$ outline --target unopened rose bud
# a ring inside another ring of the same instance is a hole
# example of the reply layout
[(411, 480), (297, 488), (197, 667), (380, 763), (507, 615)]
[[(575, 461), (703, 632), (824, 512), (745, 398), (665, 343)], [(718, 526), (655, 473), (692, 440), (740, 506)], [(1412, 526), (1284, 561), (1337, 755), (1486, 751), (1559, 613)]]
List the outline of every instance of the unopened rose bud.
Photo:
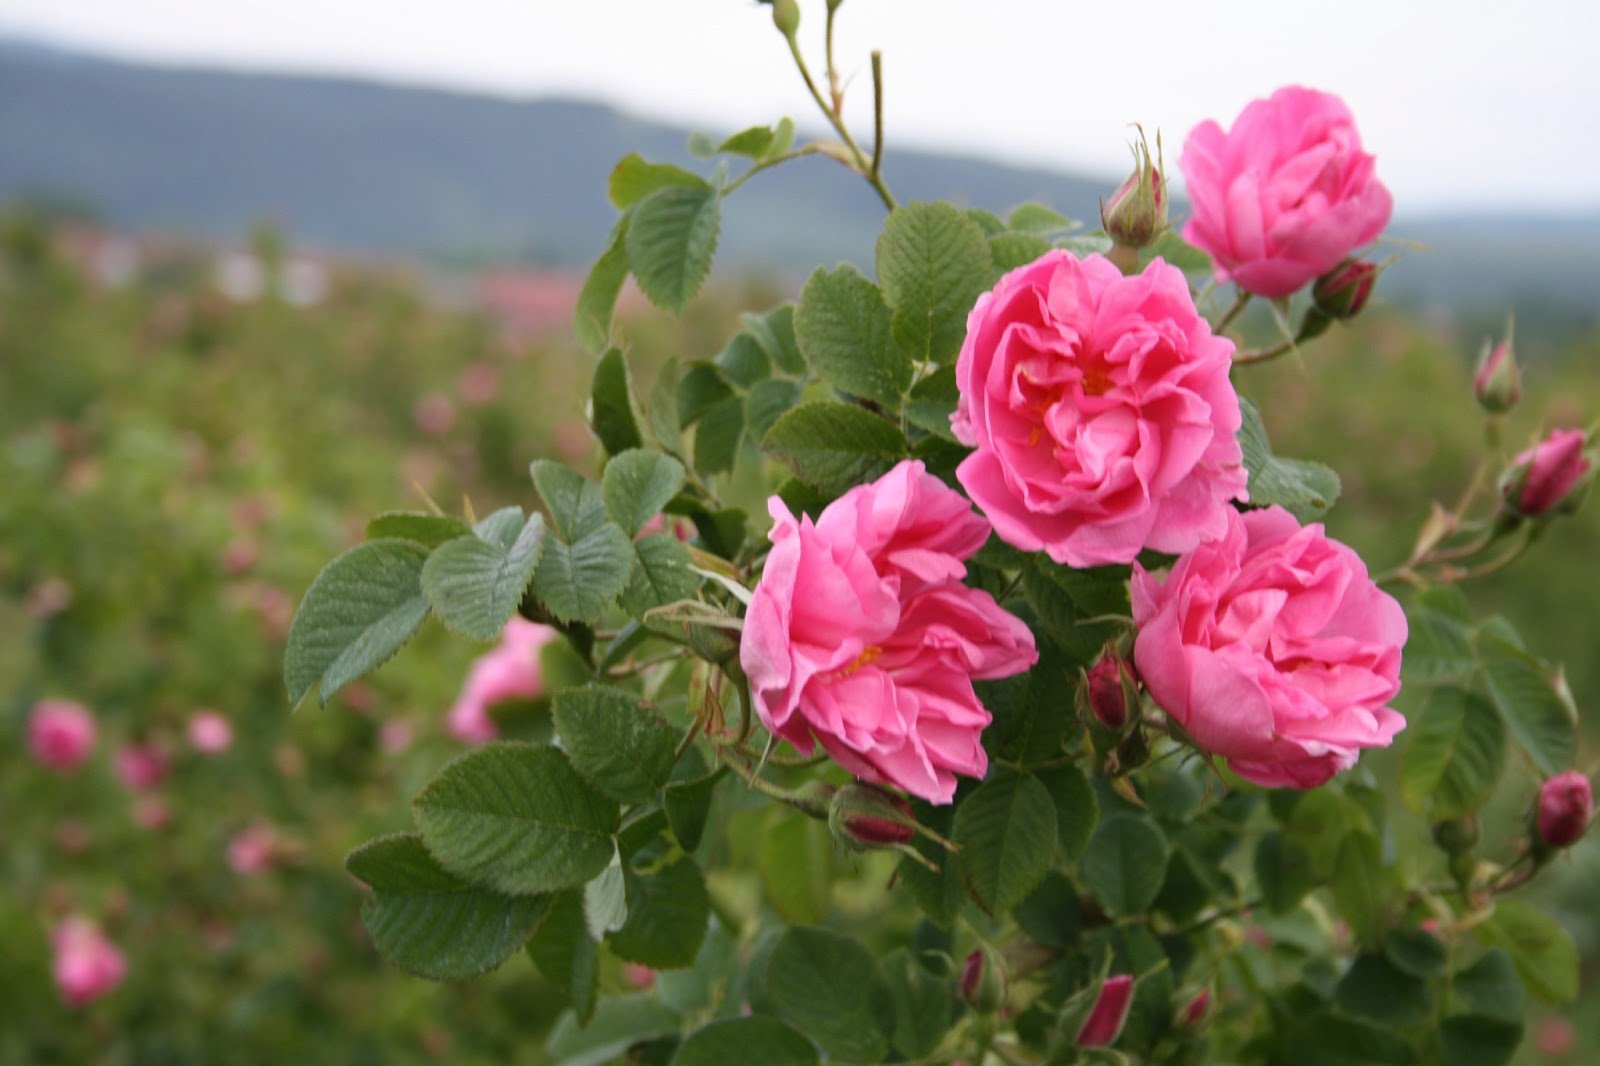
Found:
[(1177, 1023), (1180, 1028), (1193, 1028), (1201, 1024), (1205, 1019), (1209, 1010), (1211, 998), (1210, 987), (1204, 987), (1197, 992), (1179, 1012)]
[(1535, 518), (1551, 514), (1567, 514), (1577, 509), (1594, 477), (1595, 460), (1587, 450), (1587, 434), (1577, 429), (1553, 430), (1541, 443), (1518, 455), (1502, 479), (1501, 490), (1510, 509), (1522, 517)]
[(1454, 819), (1437, 823), (1432, 828), (1433, 837), (1437, 845), (1449, 855), (1457, 855), (1469, 851), (1477, 845), (1479, 838), (1479, 829), (1476, 815), (1466, 814)]
[(1569, 847), (1582, 838), (1593, 815), (1592, 785), (1586, 775), (1575, 769), (1551, 777), (1542, 784), (1538, 797), (1535, 826), (1539, 842), (1546, 848), (1557, 850)]
[(773, 22), (776, 27), (785, 37), (792, 38), (797, 31), (800, 18), (800, 13), (796, 0), (771, 0)]
[(914, 836), (917, 824), (908, 801), (873, 785), (854, 781), (834, 792), (828, 804), (829, 827), (837, 840), (855, 850), (875, 850), (908, 844)]
[(1476, 401), (1486, 412), (1498, 414), (1509, 411), (1518, 403), (1522, 395), (1521, 372), (1514, 353), (1512, 328), (1508, 325), (1505, 338), (1497, 344), (1490, 340), (1485, 341), (1474, 378), (1474, 389)]
[(1313, 305), (1324, 315), (1333, 320), (1347, 320), (1353, 318), (1363, 310), (1370, 297), (1381, 269), (1378, 265), (1367, 260), (1351, 258), (1344, 260), (1316, 281), (1312, 289)]
[(1137, 705), (1137, 681), (1131, 664), (1110, 648), (1086, 674), (1085, 697), (1089, 709), (1100, 724), (1113, 731), (1121, 731), (1127, 723), (1131, 709)]
[(963, 966), (960, 977), (960, 991), (963, 1000), (980, 1014), (991, 1014), (999, 1010), (1005, 1001), (1006, 982), (1001, 958), (997, 953), (986, 947), (980, 947), (969, 954)]
[(1118, 975), (1107, 978), (1103, 983), (1096, 1002), (1077, 1033), (1075, 1044), (1081, 1048), (1109, 1046), (1118, 1038), (1125, 1023), (1133, 995), (1134, 979), (1131, 975)]
[(1102, 227), (1114, 244), (1136, 249), (1148, 246), (1165, 230), (1167, 219), (1167, 185), (1161, 161), (1152, 161), (1148, 144), (1141, 129), (1139, 142), (1133, 146), (1135, 165), (1130, 175), (1101, 207)]

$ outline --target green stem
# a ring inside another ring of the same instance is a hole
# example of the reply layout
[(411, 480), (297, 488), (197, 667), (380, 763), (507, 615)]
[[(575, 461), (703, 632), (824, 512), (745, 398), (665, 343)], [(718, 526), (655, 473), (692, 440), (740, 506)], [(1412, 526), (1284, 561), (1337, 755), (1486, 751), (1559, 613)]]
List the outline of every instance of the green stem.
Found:
[(1236, 354), (1233, 360), (1234, 366), (1257, 364), (1272, 360), (1294, 350), (1296, 346), (1294, 340), (1289, 339), (1269, 348), (1249, 350)]
[(882, 52), (874, 49), (871, 53), (871, 65), (874, 95), (874, 143), (869, 178), (876, 181), (879, 177), (884, 145), (883, 94)]
[(789, 35), (786, 39), (797, 68), (812, 98), (839, 136), (854, 162), (854, 169), (864, 177), (877, 193), (887, 208), (892, 211), (896, 206), (895, 200), (880, 176), (872, 173), (870, 165), (840, 116), (829, 105), (819, 90), (794, 37)]
[(1246, 307), (1252, 299), (1252, 294), (1241, 290), (1234, 303), (1213, 328), (1213, 332), (1220, 334), (1231, 324)]

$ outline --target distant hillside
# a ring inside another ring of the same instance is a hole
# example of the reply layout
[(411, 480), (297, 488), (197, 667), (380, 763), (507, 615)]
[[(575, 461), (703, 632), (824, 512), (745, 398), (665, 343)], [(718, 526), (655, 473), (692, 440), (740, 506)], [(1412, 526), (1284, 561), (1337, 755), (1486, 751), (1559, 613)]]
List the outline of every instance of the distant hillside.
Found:
[[(0, 202), (42, 192), (81, 200), (115, 225), (237, 236), (261, 219), (275, 219), (297, 239), (343, 248), (472, 261), (522, 261), (561, 266), (585, 265), (597, 253), (614, 216), (604, 196), (604, 178), (616, 160), (629, 151), (688, 164), (686, 131), (636, 119), (603, 105), (563, 100), (518, 100), (342, 80), (141, 66), (0, 40)], [(1593, 288), (1600, 277), (1600, 217), (1527, 222), (1512, 218), (1417, 219), (1400, 217), (1390, 232), (1428, 244), (1433, 254), (1408, 254), (1383, 283), (1386, 298), (1498, 314), (1513, 304), (1582, 325), (1598, 320)], [(746, 186), (729, 202), (718, 264), (760, 264), (786, 270), (838, 259), (868, 260), (882, 211), (868, 189), (835, 164), (813, 159), (781, 168)], [(943, 197), (999, 211), (1029, 199), (1045, 202), (1073, 217), (1093, 219), (1097, 199), (1116, 182), (944, 155), (893, 150), (885, 163), (892, 184), (903, 200)]]

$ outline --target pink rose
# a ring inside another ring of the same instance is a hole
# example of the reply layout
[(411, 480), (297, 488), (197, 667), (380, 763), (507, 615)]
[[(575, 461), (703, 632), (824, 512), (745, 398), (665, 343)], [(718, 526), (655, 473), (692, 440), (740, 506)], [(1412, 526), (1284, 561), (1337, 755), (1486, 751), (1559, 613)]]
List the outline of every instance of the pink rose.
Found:
[(166, 829), (172, 822), (172, 811), (170, 806), (160, 795), (142, 795), (136, 800), (133, 810), (134, 822), (145, 830), (155, 832)]
[(1135, 666), (1152, 697), (1201, 749), (1227, 758), (1234, 773), (1264, 786), (1310, 788), (1354, 764), (1361, 749), (1387, 746), (1406, 722), (1386, 705), (1399, 690), (1399, 669), (1408, 627), (1399, 603), (1376, 587), (1357, 553), (1326, 536), (1321, 525), (1302, 526), (1287, 511), (1274, 507), (1229, 517), (1227, 536), (1180, 558), (1164, 580), (1136, 566), (1132, 581), (1132, 608), (1139, 630), (1135, 645)]
[(1592, 786), (1587, 776), (1576, 770), (1569, 770), (1543, 781), (1538, 795), (1536, 828), (1539, 840), (1548, 847), (1557, 849), (1570, 847), (1583, 837), (1594, 812)]
[(118, 750), (113, 757), (114, 769), (120, 781), (131, 791), (140, 792), (149, 790), (160, 784), (168, 776), (169, 764), (165, 753), (154, 743), (142, 745), (126, 745)]
[(543, 694), (544, 688), (538, 650), (557, 635), (554, 629), (513, 616), (502, 631), (501, 644), (475, 661), (462, 691), (447, 717), (447, 730), (459, 740), (471, 744), (487, 743), (499, 736), (499, 729), (489, 711), (493, 705), (510, 700), (532, 700)]
[(1103, 983), (1096, 1002), (1077, 1033), (1075, 1042), (1078, 1047), (1104, 1047), (1115, 1042), (1125, 1023), (1134, 991), (1134, 978), (1130, 975), (1118, 975), (1107, 978)]
[(1374, 157), (1364, 152), (1349, 108), (1335, 95), (1292, 86), (1249, 104), (1226, 133), (1215, 121), (1205, 121), (1190, 132), (1179, 161), (1193, 213), (1183, 232), (1185, 240), (1211, 254), (1223, 278), (1256, 295), (1272, 298), (1287, 296), (1334, 268), (1347, 254), (1375, 240), (1391, 217), (1392, 197), (1374, 174)]
[(276, 829), (269, 823), (255, 823), (238, 832), (229, 842), (226, 853), (228, 865), (237, 875), (246, 876), (261, 873), (272, 866), (276, 857), (278, 838)]
[(97, 926), (87, 919), (74, 916), (66, 919), (55, 926), (50, 935), (54, 954), (53, 976), (58, 989), (66, 1003), (73, 1007), (82, 1007), (113, 990), (125, 977), (126, 961), (120, 950), (108, 940)]
[(1568, 499), (1594, 466), (1586, 450), (1587, 438), (1584, 431), (1576, 429), (1553, 430), (1540, 444), (1517, 455), (1512, 465), (1512, 474), (1506, 485), (1508, 497), (1521, 515), (1535, 517), (1549, 513)]
[(871, 484), (856, 487), (827, 506), (817, 520), (794, 517), (776, 495), (769, 500), (772, 548), (746, 616), (740, 655), (757, 711), (768, 730), (809, 754), (817, 742), (850, 773), (943, 804), (953, 799), (957, 773), (981, 778), (988, 764), (979, 736), (992, 717), (975, 696), (972, 679), (1006, 677), (1024, 671), (1038, 659), (1032, 635), (1022, 622), (1003, 610), (989, 594), (962, 585), (966, 560), (987, 540), (989, 526), (960, 495), (926, 472), (921, 462), (905, 461)]
[(195, 751), (205, 754), (219, 754), (228, 750), (233, 742), (233, 731), (229, 719), (214, 711), (198, 711), (190, 717), (187, 728), (188, 738), (191, 746)]
[(86, 708), (74, 702), (62, 700), (42, 700), (33, 707), (29, 720), (29, 738), (30, 750), (37, 761), (48, 768), (63, 772), (75, 769), (89, 757), (96, 741), (97, 729), (94, 718)]
[(1223, 535), (1229, 500), (1245, 498), (1246, 476), (1236, 435), (1242, 421), (1237, 396), (1228, 378), (1234, 344), (1214, 334), (1195, 308), (1182, 273), (1158, 259), (1137, 276), (1127, 277), (1100, 255), (1080, 260), (1066, 251), (1053, 251), (1007, 275), (973, 307), (956, 371), (960, 402), (951, 424), (958, 439), (977, 448), (958, 468), (958, 479), (1004, 541), (1024, 551), (1045, 550), (1054, 561), (1079, 568), (1132, 561), (1144, 547), (1177, 554)]

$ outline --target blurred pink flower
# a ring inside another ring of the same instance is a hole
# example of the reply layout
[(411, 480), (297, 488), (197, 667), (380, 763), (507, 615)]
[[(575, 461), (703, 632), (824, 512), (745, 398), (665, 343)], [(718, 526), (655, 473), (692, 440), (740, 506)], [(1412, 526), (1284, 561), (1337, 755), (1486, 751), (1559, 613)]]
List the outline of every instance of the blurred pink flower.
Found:
[(222, 558), (223, 569), (229, 576), (240, 576), (248, 572), (257, 563), (259, 556), (259, 550), (253, 542), (243, 539), (234, 539), (225, 547)]
[(29, 738), (30, 750), (37, 761), (50, 769), (63, 772), (75, 769), (89, 757), (96, 741), (97, 729), (94, 718), (85, 707), (73, 701), (46, 699), (34, 705), (29, 718)]
[(83, 822), (76, 819), (65, 819), (57, 825), (55, 837), (58, 846), (64, 851), (70, 854), (80, 854), (88, 850), (92, 842), (92, 837), (89, 827)]
[(246, 876), (262, 873), (274, 864), (278, 840), (277, 830), (269, 823), (257, 822), (248, 826), (233, 837), (227, 847), (227, 860), (230, 867), (237, 875)]
[(193, 714), (189, 720), (187, 730), (190, 745), (195, 751), (212, 756), (227, 751), (233, 743), (233, 732), (231, 724), (227, 718), (213, 710), (202, 710)]
[(513, 616), (503, 631), (500, 644), (474, 662), (462, 691), (448, 715), (446, 728), (457, 739), (470, 744), (485, 743), (499, 736), (499, 729), (490, 713), (491, 706), (509, 700), (529, 700), (537, 698), (545, 692), (538, 650), (558, 634), (553, 628)]
[(1539, 1022), (1534, 1037), (1534, 1043), (1539, 1052), (1548, 1057), (1563, 1057), (1572, 1051), (1576, 1044), (1576, 1030), (1569, 1020), (1558, 1015), (1552, 1015)]
[(626, 984), (636, 990), (646, 990), (654, 985), (656, 977), (656, 971), (649, 967), (636, 963), (626, 963), (623, 968), (623, 977)]
[(51, 932), (51, 941), (54, 953), (53, 976), (58, 989), (66, 1003), (73, 1007), (82, 1007), (113, 990), (126, 976), (126, 961), (120, 950), (108, 940), (94, 922), (79, 916), (71, 916), (58, 923)]
[(437, 438), (445, 436), (454, 425), (456, 416), (455, 408), (452, 402), (441, 393), (433, 392), (425, 395), (418, 400), (413, 410), (413, 420), (417, 429), (427, 436)]
[(501, 382), (499, 369), (492, 363), (480, 360), (469, 365), (460, 372), (457, 381), (457, 391), (464, 402), (473, 406), (483, 406), (492, 402), (500, 392)]
[(382, 750), (389, 754), (396, 754), (410, 747), (414, 738), (414, 730), (410, 723), (403, 719), (391, 719), (384, 722), (380, 730), (379, 738)]
[(170, 767), (168, 759), (160, 747), (153, 743), (140, 745), (130, 744), (119, 748), (113, 758), (115, 772), (123, 785), (131, 791), (140, 792), (147, 791), (157, 786), (167, 777)]
[(134, 822), (140, 827), (151, 832), (166, 829), (172, 822), (172, 811), (170, 805), (160, 795), (142, 795), (135, 800), (133, 811)]

